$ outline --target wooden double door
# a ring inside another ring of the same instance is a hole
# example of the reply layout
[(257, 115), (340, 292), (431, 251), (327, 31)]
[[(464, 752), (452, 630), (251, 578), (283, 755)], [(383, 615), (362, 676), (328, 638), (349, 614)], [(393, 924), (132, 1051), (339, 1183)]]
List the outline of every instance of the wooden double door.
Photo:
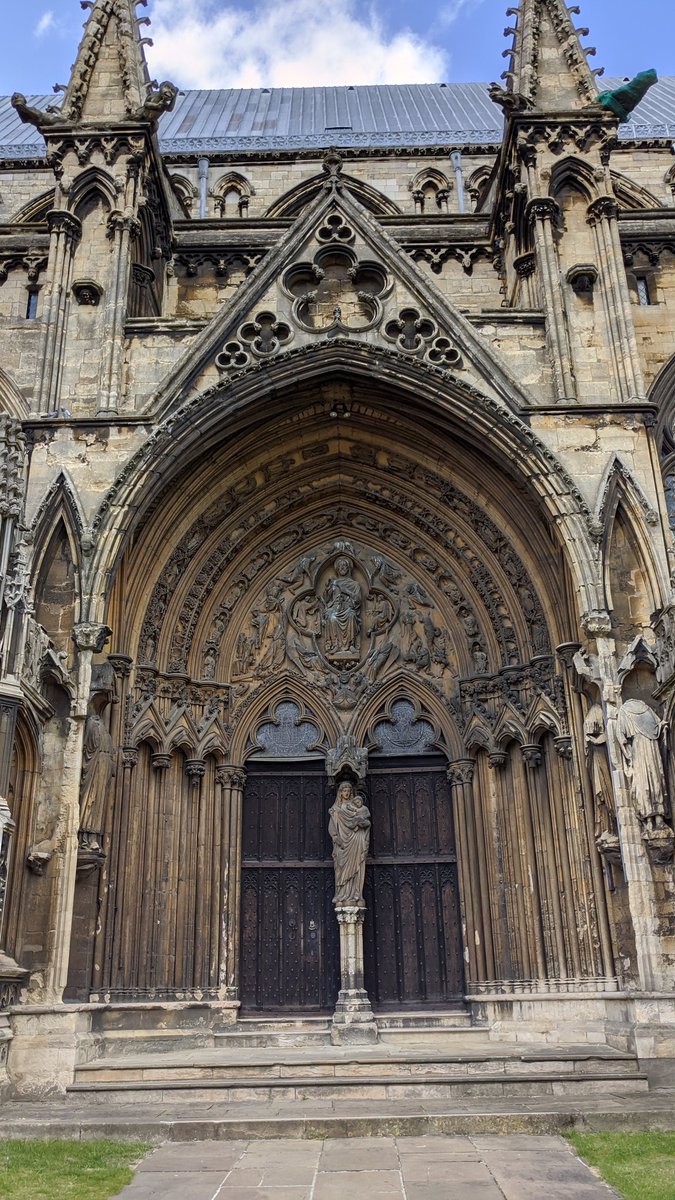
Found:
[[(327, 813), (334, 796), (321, 761), (301, 763), (248, 764), (242, 830), (240, 991), (243, 1009), (270, 1012), (327, 1012), (333, 1009), (339, 988), (339, 932), (332, 905), (334, 881)], [(423, 759), (373, 759), (365, 790), (372, 817), (371, 853), (366, 872), (364, 941), (366, 986), (374, 1007), (389, 1008), (443, 1005), (461, 1000), (463, 989), (461, 930), (456, 855), (450, 791), (440, 755)]]

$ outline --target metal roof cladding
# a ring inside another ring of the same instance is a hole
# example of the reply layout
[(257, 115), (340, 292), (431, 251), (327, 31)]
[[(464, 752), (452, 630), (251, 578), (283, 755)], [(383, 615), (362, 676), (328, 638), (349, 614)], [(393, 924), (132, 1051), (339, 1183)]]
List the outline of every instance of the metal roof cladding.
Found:
[[(489, 99), (486, 83), (431, 84), (334, 87), (208, 90), (186, 90), (179, 95), (173, 112), (162, 115), (159, 124), (160, 147), (165, 154), (318, 149), (334, 145), (343, 148), (379, 148), (436, 145), (499, 144), (503, 128), (502, 111)], [(675, 77), (660, 78), (633, 113), (631, 122), (618, 128), (620, 139), (675, 137)], [(0, 157), (42, 157), (44, 142), (35, 128), (20, 121), (6, 96), (0, 100)], [(41, 109), (59, 101), (52, 96), (29, 96), (28, 103)], [(601, 86), (608, 90), (621, 84), (621, 79), (606, 79)]]

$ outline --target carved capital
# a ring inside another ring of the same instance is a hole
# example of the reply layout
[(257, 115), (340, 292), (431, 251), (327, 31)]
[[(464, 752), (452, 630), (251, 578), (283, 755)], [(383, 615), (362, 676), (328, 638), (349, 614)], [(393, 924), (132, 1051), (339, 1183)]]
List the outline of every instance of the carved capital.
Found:
[(515, 258), (513, 265), (517, 275), (521, 278), (525, 278), (529, 277), (535, 272), (536, 266), (536, 255), (532, 252), (528, 252)]
[(488, 754), (488, 765), (490, 769), (497, 770), (503, 769), (506, 764), (508, 757), (506, 751), (496, 751)]
[(354, 924), (352, 925), (362, 924), (365, 916), (365, 905), (353, 905), (335, 904), (335, 911), (336, 917), (339, 924)]
[(550, 221), (555, 228), (560, 224), (562, 213), (559, 205), (552, 197), (535, 197), (529, 201), (526, 207), (526, 221), (531, 224), (537, 221)]
[(108, 660), (111, 664), (115, 675), (125, 678), (130, 675), (133, 664), (133, 659), (126, 654), (108, 654)]
[(202, 759), (188, 759), (185, 764), (185, 771), (193, 787), (197, 786), (206, 773), (206, 762)]
[(617, 202), (613, 197), (605, 196), (600, 196), (591, 202), (587, 210), (587, 221), (589, 225), (593, 225), (602, 220), (609, 220), (618, 217), (619, 211), (619, 207)]
[(521, 747), (522, 758), (528, 767), (533, 770), (539, 768), (542, 763), (542, 752), (540, 746), (535, 744), (526, 744)]
[(611, 620), (609, 614), (606, 610), (590, 610), (582, 614), (581, 619), (581, 627), (587, 637), (606, 637), (611, 635)]
[(50, 233), (63, 234), (69, 240), (75, 242), (79, 241), (82, 231), (81, 221), (73, 214), (66, 210), (55, 209), (47, 212), (47, 222)]
[(472, 783), (475, 766), (475, 761), (471, 759), (461, 759), (450, 764), (447, 770), (447, 776), (452, 786), (467, 785)]
[(109, 237), (113, 237), (118, 232), (128, 232), (132, 239), (137, 238), (141, 232), (141, 223), (135, 216), (118, 210), (114, 210), (108, 215), (107, 228)]
[(151, 757), (151, 761), (152, 765), (155, 770), (164, 770), (168, 769), (171, 763), (171, 754), (153, 753)]
[(675, 845), (675, 835), (670, 826), (665, 823), (658, 828), (644, 828), (642, 836), (651, 862), (656, 865), (666, 865), (672, 862)]
[(138, 759), (138, 749), (135, 747), (125, 747), (122, 752), (122, 764), (125, 769), (132, 769), (137, 765)]
[(572, 743), (570, 735), (564, 735), (554, 738), (554, 747), (557, 754), (562, 758), (568, 760), (572, 760)]
[(577, 642), (562, 643), (556, 647), (556, 653), (567, 670), (573, 665), (574, 655), (581, 649), (581, 643)]
[(242, 768), (227, 765), (216, 768), (216, 782), (222, 786), (227, 787), (233, 790), (243, 791), (246, 780), (246, 773)]
[(83, 622), (73, 627), (72, 637), (79, 651), (88, 650), (94, 653), (100, 653), (108, 640), (112, 633), (111, 628), (104, 624), (93, 622)]

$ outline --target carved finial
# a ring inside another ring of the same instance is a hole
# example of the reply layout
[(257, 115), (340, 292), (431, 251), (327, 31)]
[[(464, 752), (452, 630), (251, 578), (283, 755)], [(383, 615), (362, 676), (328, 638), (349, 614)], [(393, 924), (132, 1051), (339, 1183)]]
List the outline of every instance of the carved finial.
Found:
[(332, 190), (339, 190), (341, 183), (340, 176), (344, 160), (336, 147), (330, 147), (323, 158), (323, 169), (326, 175), (324, 186)]

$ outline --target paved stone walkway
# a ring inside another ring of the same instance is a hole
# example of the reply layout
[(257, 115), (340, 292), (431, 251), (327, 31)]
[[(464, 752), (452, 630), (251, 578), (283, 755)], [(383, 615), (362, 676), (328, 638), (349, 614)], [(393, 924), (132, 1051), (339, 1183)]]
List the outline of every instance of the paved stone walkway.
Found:
[(284, 1140), (175, 1143), (159, 1146), (142, 1162), (133, 1182), (119, 1194), (125, 1200), (609, 1200), (617, 1194), (597, 1179), (559, 1136), (423, 1137), (327, 1139), (323, 1141)]

